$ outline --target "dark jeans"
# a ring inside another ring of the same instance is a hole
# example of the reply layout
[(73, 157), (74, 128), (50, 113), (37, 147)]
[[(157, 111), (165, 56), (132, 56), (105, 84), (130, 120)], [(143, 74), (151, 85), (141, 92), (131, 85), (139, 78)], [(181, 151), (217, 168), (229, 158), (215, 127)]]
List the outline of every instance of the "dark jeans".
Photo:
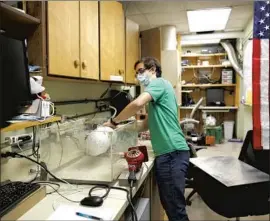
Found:
[(160, 198), (163, 207), (170, 221), (185, 221), (189, 220), (186, 211), (186, 203), (184, 195), (185, 187), (185, 179), (189, 163), (189, 159), (190, 155), (189, 151), (174, 151), (174, 152), (158, 156), (155, 160), (155, 166), (156, 178), (159, 190)]

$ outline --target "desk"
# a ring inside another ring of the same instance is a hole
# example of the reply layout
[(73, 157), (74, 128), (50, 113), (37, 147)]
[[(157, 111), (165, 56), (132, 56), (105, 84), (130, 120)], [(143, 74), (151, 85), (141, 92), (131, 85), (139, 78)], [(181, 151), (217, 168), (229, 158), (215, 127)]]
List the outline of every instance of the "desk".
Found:
[(269, 182), (269, 175), (233, 157), (223, 156), (216, 156), (218, 157), (192, 158), (191, 157), (190, 162), (195, 166), (209, 175), (227, 187), (231, 187), (244, 185), (248, 185), (265, 182)]
[[(154, 163), (153, 158), (150, 158), (149, 162), (142, 166), (143, 172), (141, 179), (133, 189), (133, 196), (135, 195), (145, 180), (145, 192), (144, 197), (150, 198), (151, 220), (163, 220), (163, 211), (160, 203), (157, 189), (153, 175), (153, 165)], [(53, 195), (48, 195), (41, 201), (30, 210), (17, 220), (46, 220), (53, 212), (53, 205), (56, 209), (61, 203), (72, 205), (78, 205), (78, 203), (72, 203), (66, 200), (61, 197), (56, 193), (52, 194)], [(108, 196), (101, 207), (95, 208), (97, 210), (102, 210), (107, 208), (113, 210), (112, 220), (125, 220), (125, 211), (128, 206), (128, 203), (125, 191), (111, 190)], [(89, 191), (92, 186), (88, 185), (82, 185), (78, 186), (78, 192), (69, 190), (70, 187), (66, 184), (61, 184), (60, 193), (72, 200), (80, 200), (87, 196)], [(112, 186), (119, 186), (118, 181)], [(50, 187), (48, 187), (48, 191), (52, 191)], [(95, 194), (99, 194), (97, 191)]]
[(194, 166), (194, 185), (196, 190), (208, 207), (220, 215), (229, 218), (264, 215), (269, 213), (269, 205), (268, 201), (269, 195), (269, 175), (233, 157), (221, 156), (216, 157), (194, 158), (190, 159), (190, 161)]

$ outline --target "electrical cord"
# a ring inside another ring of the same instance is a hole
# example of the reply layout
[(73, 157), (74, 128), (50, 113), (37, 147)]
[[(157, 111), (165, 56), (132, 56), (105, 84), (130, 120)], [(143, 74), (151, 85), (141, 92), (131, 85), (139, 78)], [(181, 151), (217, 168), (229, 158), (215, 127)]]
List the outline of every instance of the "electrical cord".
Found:
[[(111, 189), (119, 190), (124, 191), (127, 193), (127, 199), (132, 209), (132, 221), (138, 221), (138, 216), (137, 218), (136, 210), (132, 202), (132, 196), (133, 180), (131, 180), (130, 185), (130, 191), (127, 190), (127, 189), (119, 187), (114, 187), (107, 185), (97, 185), (90, 189), (89, 193), (91, 194), (91, 193), (94, 189), (101, 188), (106, 188), (107, 190), (105, 194), (101, 197), (103, 198), (107, 197)], [(15, 158), (17, 156), (27, 159), (32, 162), (35, 163), (41, 167), (55, 179), (63, 183), (65, 183), (70, 184), (65, 181), (57, 177), (53, 174), (45, 167), (40, 163), (35, 160), (34, 160), (27, 156), (14, 152), (7, 152), (5, 153), (1, 153), (1, 157), (5, 158), (6, 157), (11, 157)], [(43, 183), (49, 186), (58, 194), (65, 199), (71, 202), (78, 203), (81, 201), (77, 201), (69, 199), (60, 193), (59, 193), (58, 189), (55, 188), (51, 185), (49, 184), (52, 182), (46, 182), (44, 181)]]
[(33, 136), (32, 149), (32, 153), (35, 158), (37, 158), (38, 154), (37, 151), (38, 153), (39, 148), (39, 146), (37, 150), (35, 149), (36, 147), (36, 128), (34, 125), (33, 130)]
[[(53, 189), (54, 189), (54, 192), (55, 192), (63, 198), (71, 202), (76, 203), (80, 203), (80, 201), (73, 200), (68, 198), (59, 192), (58, 189), (55, 188), (50, 184), (48, 183), (44, 184), (49, 186)], [(54, 193), (52, 191), (51, 193), (48, 194)]]
[[(133, 184), (133, 180), (131, 180), (130, 183), (130, 189), (129, 190), (130, 198), (132, 201), (132, 194)], [(133, 213), (131, 213), (132, 219), (132, 221), (133, 221), (137, 218), (134, 217), (134, 213), (137, 214), (136, 213), (136, 209), (135, 212)]]
[(28, 181), (28, 183), (32, 183), (33, 182), (37, 179), (39, 172), (37, 171), (35, 176), (32, 180)]
[(111, 189), (117, 190), (124, 191), (127, 193), (127, 199), (132, 209), (132, 221), (138, 221), (138, 216), (137, 218), (136, 210), (132, 202), (132, 195), (133, 181), (131, 181), (130, 186), (130, 191), (124, 188), (111, 186), (104, 184), (97, 185), (93, 187), (89, 190), (89, 195), (90, 197), (93, 191), (94, 190), (100, 188), (106, 189), (106, 191), (104, 195), (99, 197), (103, 198), (106, 198), (107, 197)]
[[(58, 187), (57, 190), (57, 192), (60, 188), (60, 184), (58, 183), (56, 183), (48, 181), (35, 181), (37, 182), (32, 182), (34, 183), (46, 185), (50, 186), (52, 188), (51, 184), (52, 185), (56, 185)], [(47, 193), (46, 194), (48, 195), (56, 192), (56, 191), (53, 187), (54, 191)]]
[[(20, 150), (22, 154), (25, 150), (22, 149), (20, 145), (20, 141), (19, 143), (18, 141), (17, 146)], [(33, 152), (32, 154), (26, 156), (30, 157), (33, 156)], [(22, 140), (21, 143), (23, 143)]]
[(53, 174), (45, 167), (40, 163), (35, 160), (34, 160), (27, 156), (14, 152), (8, 152), (4, 153), (1, 153), (1, 157), (5, 158), (6, 157), (11, 157), (16, 158), (16, 156), (18, 156), (22, 158), (28, 159), (29, 161), (33, 161), (32, 162), (37, 164), (38, 165), (42, 168), (56, 180), (58, 180), (60, 182), (69, 184), (69, 183), (57, 177)]
[(64, 151), (63, 143), (62, 140), (60, 132), (60, 129), (59, 122), (57, 122), (58, 129), (58, 133), (60, 141), (61, 151), (61, 155), (58, 166), (60, 167), (62, 162)]

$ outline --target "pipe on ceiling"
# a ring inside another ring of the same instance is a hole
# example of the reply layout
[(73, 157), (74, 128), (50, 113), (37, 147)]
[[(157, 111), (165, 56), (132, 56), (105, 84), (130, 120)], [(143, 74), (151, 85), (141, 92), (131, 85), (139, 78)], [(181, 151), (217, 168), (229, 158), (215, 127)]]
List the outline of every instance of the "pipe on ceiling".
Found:
[(206, 34), (183, 35), (181, 36), (181, 40), (185, 41), (192, 40), (202, 40), (219, 39), (228, 39), (243, 38), (244, 36), (244, 32), (226, 32), (222, 33), (218, 33)]
[(239, 63), (237, 59), (236, 53), (231, 43), (227, 40), (224, 40), (219, 43), (223, 46), (223, 47), (227, 53), (228, 55), (228, 57), (233, 67), (238, 74), (243, 78), (243, 72), (242, 68)]
[(176, 27), (172, 25), (166, 25), (168, 26), (164, 26), (160, 27), (161, 43), (161, 50), (176, 50), (177, 48), (177, 41), (176, 37), (177, 35), (176, 31)]

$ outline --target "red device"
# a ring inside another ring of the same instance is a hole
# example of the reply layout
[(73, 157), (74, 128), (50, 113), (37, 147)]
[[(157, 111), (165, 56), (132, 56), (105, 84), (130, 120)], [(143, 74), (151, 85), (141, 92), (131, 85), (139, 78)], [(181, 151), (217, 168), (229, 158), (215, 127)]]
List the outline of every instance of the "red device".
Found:
[(130, 147), (128, 150), (128, 152), (125, 152), (124, 155), (126, 159), (128, 164), (129, 170), (130, 171), (138, 172), (141, 168), (143, 162), (147, 162), (148, 161), (148, 157), (147, 148), (146, 146), (137, 146), (133, 147)]

